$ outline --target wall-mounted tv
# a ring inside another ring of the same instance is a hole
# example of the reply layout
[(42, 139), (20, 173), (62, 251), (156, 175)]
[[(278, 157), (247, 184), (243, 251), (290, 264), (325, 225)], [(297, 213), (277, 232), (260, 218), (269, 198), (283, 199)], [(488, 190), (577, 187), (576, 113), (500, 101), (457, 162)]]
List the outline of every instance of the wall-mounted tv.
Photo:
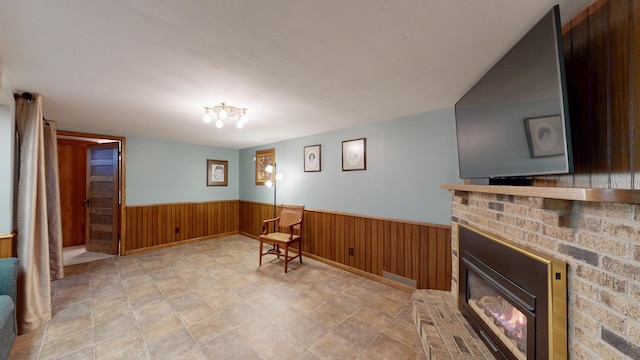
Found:
[(485, 74), (455, 105), (456, 128), (460, 178), (490, 178), (529, 177), (535, 175), (564, 174), (573, 172), (569, 117), (559, 9), (557, 4)]

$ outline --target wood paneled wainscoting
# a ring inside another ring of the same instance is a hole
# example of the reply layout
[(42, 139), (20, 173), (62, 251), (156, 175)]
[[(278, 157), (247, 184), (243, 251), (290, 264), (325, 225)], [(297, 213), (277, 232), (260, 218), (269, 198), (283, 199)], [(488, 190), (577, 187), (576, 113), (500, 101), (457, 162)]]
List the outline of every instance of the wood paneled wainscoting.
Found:
[(228, 201), (221, 201), (143, 205), (126, 207), (126, 234), (122, 244), (121, 255), (134, 253), (145, 250), (170, 246), (187, 241), (195, 241), (212, 237), (238, 233), (239, 225), (239, 203), (237, 199)]
[[(377, 218), (351, 214), (305, 209), (303, 233), (303, 252), (316, 258), (321, 258), (357, 270), (382, 277), (383, 271), (417, 281), (417, 288), (428, 289), (451, 290), (451, 226)], [(244, 201), (240, 201), (240, 232), (256, 239), (261, 232), (262, 220), (273, 217), (273, 205)], [(353, 255), (349, 255), (349, 249), (353, 249)]]
[(0, 258), (7, 258), (16, 256), (16, 246), (15, 248), (16, 242), (17, 234), (14, 230), (14, 232), (5, 234), (0, 234)]

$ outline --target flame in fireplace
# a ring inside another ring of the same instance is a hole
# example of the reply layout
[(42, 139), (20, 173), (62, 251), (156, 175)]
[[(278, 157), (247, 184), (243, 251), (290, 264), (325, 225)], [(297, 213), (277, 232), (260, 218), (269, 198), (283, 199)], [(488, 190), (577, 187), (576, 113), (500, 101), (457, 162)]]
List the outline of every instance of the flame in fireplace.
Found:
[(501, 323), (505, 330), (505, 334), (509, 337), (514, 338), (518, 342), (523, 340), (526, 336), (526, 328), (527, 320), (525, 316), (519, 311), (514, 307), (509, 315), (509, 320), (503, 323)]
[(497, 326), (495, 330), (500, 330), (504, 335), (514, 343), (519, 351), (526, 354), (527, 330), (527, 320), (526, 316), (506, 300), (500, 296), (484, 296), (477, 301), (479, 308), (483, 310), (485, 316)]

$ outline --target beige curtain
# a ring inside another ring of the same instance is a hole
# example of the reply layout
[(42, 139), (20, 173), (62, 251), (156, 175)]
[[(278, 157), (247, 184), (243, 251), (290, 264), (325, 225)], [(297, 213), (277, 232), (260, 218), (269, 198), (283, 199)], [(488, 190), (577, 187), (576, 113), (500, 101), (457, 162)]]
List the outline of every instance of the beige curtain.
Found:
[(18, 327), (21, 334), (37, 329), (51, 318), (51, 280), (63, 277), (62, 248), (62, 238), (60, 218), (59, 183), (57, 167), (57, 147), (55, 137), (56, 133), (55, 124), (51, 123), (46, 128), (43, 122), (41, 95), (36, 95), (32, 98), (19, 95), (16, 99), (16, 127), (18, 134), (19, 158), (19, 172), (17, 206), (17, 217), (18, 239), (17, 250), (19, 263), (18, 288)]

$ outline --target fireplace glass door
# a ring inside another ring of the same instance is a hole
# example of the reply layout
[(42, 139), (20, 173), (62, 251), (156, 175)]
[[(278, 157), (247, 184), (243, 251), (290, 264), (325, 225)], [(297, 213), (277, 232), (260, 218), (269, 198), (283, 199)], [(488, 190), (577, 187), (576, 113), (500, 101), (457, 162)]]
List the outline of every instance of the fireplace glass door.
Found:
[(482, 275), (469, 271), (467, 275), (467, 303), (476, 316), (483, 322), (484, 326), (493, 336), (498, 338), (503, 345), (508, 348), (516, 359), (525, 360), (532, 357), (527, 356), (528, 342), (534, 340), (526, 335), (530, 330), (533, 335), (535, 316), (520, 305), (507, 291), (501, 290), (490, 281), (485, 280)]

